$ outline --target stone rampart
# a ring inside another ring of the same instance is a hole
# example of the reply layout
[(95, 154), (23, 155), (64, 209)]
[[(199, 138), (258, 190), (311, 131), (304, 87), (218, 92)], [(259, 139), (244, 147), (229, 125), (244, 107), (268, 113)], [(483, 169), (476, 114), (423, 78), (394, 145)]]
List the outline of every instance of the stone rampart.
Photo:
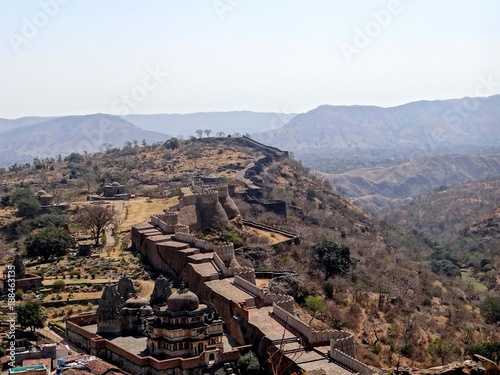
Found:
[(357, 372), (362, 375), (372, 375), (378, 373), (368, 366), (359, 361), (345, 353), (335, 348), (331, 348), (329, 354), (330, 357), (336, 361)]
[(295, 314), (295, 306), (293, 297), (288, 295), (278, 294), (279, 295), (273, 294), (266, 294), (264, 298), (264, 301), (265, 305), (270, 305), (275, 304), (286, 311), (291, 314)]
[(197, 239), (195, 236), (187, 232), (181, 231), (176, 231), (174, 234), (174, 239), (177, 241), (188, 243), (188, 244), (193, 245)]
[(213, 251), (220, 257), (222, 261), (229, 263), (234, 257), (234, 244), (232, 243), (226, 244), (220, 243), (213, 245)]
[(333, 339), (330, 341), (330, 350), (336, 349), (354, 358), (356, 358), (356, 350), (355, 346), (354, 337), (351, 335), (348, 337), (336, 339), (337, 340)]
[(178, 224), (179, 217), (178, 212), (166, 212), (160, 216), (159, 219), (169, 225), (174, 225)]
[(194, 205), (196, 204), (197, 200), (197, 195), (185, 195), (179, 199), (179, 207), (181, 208), (185, 206)]
[(155, 214), (150, 216), (150, 223), (155, 226), (159, 226), (159, 218), (160, 214)]
[(253, 268), (249, 267), (240, 267), (242, 268), (235, 269), (234, 272), (235, 274), (249, 282), (255, 285), (256, 283), (255, 271)]
[(280, 307), (275, 303), (273, 303), (273, 314), (281, 320), (287, 325), (291, 327), (297, 331), (303, 336), (307, 338), (310, 336), (312, 329), (309, 325), (299, 319), (299, 318)]
[(264, 293), (262, 289), (258, 288), (258, 286), (244, 279), (238, 275), (234, 275), (234, 283), (249, 293), (254, 295), (259, 298), (262, 299), (264, 298)]
[(206, 191), (202, 194), (196, 195), (197, 199), (197, 203), (200, 204), (212, 205), (218, 202), (218, 192), (216, 191)]
[(224, 277), (229, 277), (235, 274), (233, 270), (228, 268), (221, 259), (216, 252), (213, 255), (213, 260), (218, 269), (221, 271)]
[[(310, 345), (314, 345), (323, 342), (327, 342), (331, 340), (351, 340), (354, 345), (354, 338), (349, 332), (336, 330), (317, 331), (297, 317), (275, 303), (273, 303), (273, 313), (281, 320), (307, 338)], [(342, 342), (342, 348), (349, 348), (349, 341)]]

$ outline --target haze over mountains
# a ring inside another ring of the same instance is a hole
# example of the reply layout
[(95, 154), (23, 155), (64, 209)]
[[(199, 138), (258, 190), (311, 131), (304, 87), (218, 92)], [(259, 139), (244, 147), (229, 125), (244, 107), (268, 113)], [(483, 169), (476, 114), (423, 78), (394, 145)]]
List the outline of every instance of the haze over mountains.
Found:
[(212, 131), (210, 136), (250, 133), (255, 140), (292, 152), (313, 170), (319, 171), (364, 209), (377, 210), (405, 202), (410, 198), (426, 193), (439, 186), (500, 177), (500, 95), (483, 98), (469, 98), (435, 101), (421, 101), (390, 108), (370, 106), (335, 106), (323, 105), (304, 114), (259, 113), (247, 111), (182, 114), (131, 115), (121, 117), (101, 114), (82, 116), (52, 117), (27, 117), (15, 120), (0, 119), (0, 166), (6, 167), (16, 163), (32, 162), (33, 158), (64, 156), (72, 152), (91, 152), (102, 151), (105, 143), (121, 148), (128, 141), (162, 142), (172, 136), (194, 137), (197, 129)]
[(195, 135), (196, 129), (208, 129), (212, 130), (212, 137), (221, 132), (228, 134), (238, 133), (241, 134), (261, 132), (279, 128), (286, 124), (297, 115), (295, 114), (271, 113), (265, 113), (246, 111), (234, 111), (232, 112), (204, 112), (189, 114), (167, 114), (145, 115), (129, 115), (123, 116), (124, 119), (144, 129), (172, 134), (173, 136), (177, 136), (181, 135), (187, 137)]
[(332, 106), (324, 105), (303, 114), (298, 115), (282, 128), (254, 135), (255, 139), (283, 149), (293, 151), (299, 154), (303, 152), (332, 153), (336, 151), (360, 152), (366, 150), (389, 149), (393, 150), (406, 149), (417, 149), (428, 152), (445, 147), (451, 150), (456, 147), (469, 146), (495, 146), (499, 144), (500, 136), (500, 95), (483, 98), (468, 98), (439, 101), (421, 101), (390, 108), (370, 106)]
[(295, 114), (265, 113), (243, 111), (184, 114), (133, 115), (119, 116), (99, 114), (82, 116), (36, 117), (26, 117), (14, 120), (0, 119), (0, 167), (7, 167), (15, 163), (21, 163), (32, 162), (34, 158), (54, 157), (60, 154), (64, 156), (72, 152), (81, 152), (86, 151), (90, 153), (103, 150), (103, 144), (107, 143), (117, 147), (122, 147), (126, 141), (136, 140), (140, 142), (145, 139), (148, 144), (165, 140), (173, 136), (180, 136), (187, 137), (196, 135), (196, 129), (211, 129), (213, 137), (223, 131), (225, 135), (235, 133), (244, 134), (278, 128), (282, 126), (295, 116)]
[(144, 140), (149, 144), (164, 141), (171, 136), (165, 134), (144, 130), (126, 121), (120, 117), (102, 114), (60, 117), (13, 128), (0, 133), (0, 166), (9, 166), (15, 163), (21, 163), (32, 162), (34, 158), (56, 157), (60, 154), (64, 156), (74, 152), (83, 153), (84, 151), (91, 153), (103, 151), (105, 143), (122, 147), (126, 141), (136, 140), (140, 142)]

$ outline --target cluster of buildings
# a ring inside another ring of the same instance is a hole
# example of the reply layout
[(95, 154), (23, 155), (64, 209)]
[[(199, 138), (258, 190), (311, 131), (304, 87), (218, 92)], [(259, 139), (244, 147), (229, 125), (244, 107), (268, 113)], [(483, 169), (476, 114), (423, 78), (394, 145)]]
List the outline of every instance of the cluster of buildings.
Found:
[(149, 300), (136, 296), (132, 283), (127, 277), (122, 277), (116, 285), (109, 285), (105, 288), (96, 314), (70, 317), (66, 325), (66, 339), (90, 354), (117, 365), (126, 372), (139, 375), (182, 374), (223, 374), (232, 372), (231, 364), (251, 349), (259, 358), (268, 360), (266, 369), (274, 361), (285, 372), (322, 370), (329, 374), (352, 374), (372, 375), (378, 371), (357, 360), (354, 339), (351, 333), (337, 330), (317, 331), (297, 317), (292, 296), (270, 294), (264, 285), (258, 284), (254, 269), (241, 266), (236, 260), (233, 243), (215, 243), (198, 239), (192, 232), (217, 224), (221, 229), (240, 214), (231, 196), (233, 190), (226, 185), (201, 186), (193, 185), (181, 190), (179, 204), (151, 217), (147, 220), (132, 227), (132, 246), (145, 262), (181, 286), (172, 293), (169, 282), (162, 276), (158, 277)]

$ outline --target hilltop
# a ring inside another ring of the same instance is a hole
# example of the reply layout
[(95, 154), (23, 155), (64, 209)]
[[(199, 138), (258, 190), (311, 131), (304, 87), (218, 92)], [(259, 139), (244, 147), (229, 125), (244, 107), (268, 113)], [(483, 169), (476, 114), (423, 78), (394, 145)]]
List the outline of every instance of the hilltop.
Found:
[[(448, 359), (460, 357), (466, 345), (494, 338), (494, 327), (485, 323), (477, 308), (487, 293), (470, 290), (456, 275), (446, 275), (432, 265), (439, 251), (420, 231), (405, 231), (385, 222), (380, 223), (337, 194), (326, 179), (311, 172), (298, 161), (273, 148), (257, 144), (246, 138), (225, 137), (169, 141), (151, 146), (130, 145), (90, 155), (72, 153), (63, 160), (41, 160), (34, 165), (18, 167), (0, 174), (2, 197), (10, 196), (18, 187), (26, 187), (34, 192), (42, 189), (55, 196), (57, 201), (70, 201), (69, 224), (74, 235), (84, 235), (74, 222), (74, 214), (87, 195), (102, 191), (104, 184), (114, 181), (124, 184), (129, 193), (141, 196), (124, 203), (121, 226), (116, 243), (125, 244), (130, 241), (130, 225), (147, 219), (153, 210), (162, 211), (162, 205), (174, 204), (180, 187), (189, 185), (193, 179), (205, 179), (234, 184), (238, 193), (235, 201), (244, 219), (300, 235), (300, 245), (273, 245), (273, 236), (246, 232), (236, 223), (227, 231), (198, 233), (205, 238), (229, 238), (239, 243), (238, 260), (243, 266), (250, 266), (261, 271), (294, 271), (294, 276), (289, 279), (274, 281), (271, 285), (274, 293), (288, 293), (294, 296), (301, 319), (320, 329), (330, 328), (351, 330), (355, 335), (361, 361), (377, 366), (387, 368), (397, 363), (427, 366), (437, 362), (426, 349), (438, 337), (454, 345)], [(313, 247), (325, 240), (347, 247), (355, 267), (351, 270), (330, 276), (315, 262)], [(23, 242), (31, 222), (15, 217), (13, 208), (8, 207), (1, 212), (2, 255), (6, 256), (15, 246), (23, 250)], [(139, 261), (130, 254), (120, 253), (129, 260), (112, 264), (116, 272), (134, 265), (134, 274), (143, 277), (137, 269)], [(322, 312), (311, 312), (305, 300), (310, 296), (319, 296), (325, 305)], [(276, 205), (287, 207), (285, 212), (271, 209)], [(463, 327), (474, 327), (474, 332), (465, 331)], [(108, 259), (103, 252), (100, 259)], [(82, 269), (91, 268), (81, 264)]]

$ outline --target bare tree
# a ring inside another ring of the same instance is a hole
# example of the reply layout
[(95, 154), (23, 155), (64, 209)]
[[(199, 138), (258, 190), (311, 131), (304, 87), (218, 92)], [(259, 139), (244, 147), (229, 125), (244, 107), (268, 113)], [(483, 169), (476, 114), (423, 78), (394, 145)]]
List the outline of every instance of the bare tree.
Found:
[(203, 134), (203, 130), (201, 129), (197, 129), (195, 133), (197, 134), (198, 138), (201, 138)]
[(75, 220), (90, 231), (93, 238), (95, 242), (95, 246), (99, 246), (99, 240), (106, 227), (113, 222), (114, 215), (114, 211), (112, 208), (111, 210), (106, 207), (89, 205), (84, 207), (83, 207), (77, 216)]
[(212, 130), (210, 129), (205, 129), (204, 132), (207, 136), (207, 138), (209, 138), (211, 133), (212, 133)]
[(220, 131), (216, 133), (217, 137), (223, 137), (225, 136), (225, 132), (221, 131)]

